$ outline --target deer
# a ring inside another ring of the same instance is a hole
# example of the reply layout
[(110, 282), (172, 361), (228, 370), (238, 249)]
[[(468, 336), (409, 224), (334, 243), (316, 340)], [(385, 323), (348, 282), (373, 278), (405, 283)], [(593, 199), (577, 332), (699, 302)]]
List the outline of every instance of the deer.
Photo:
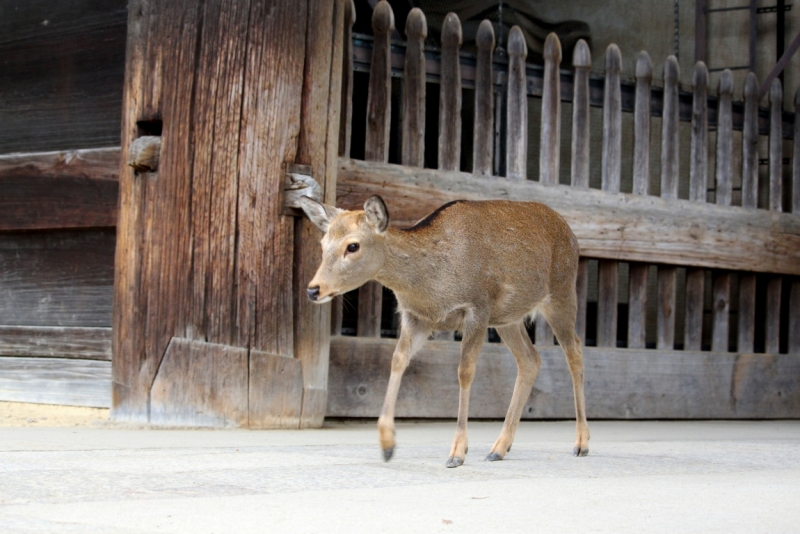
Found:
[(343, 210), (303, 196), (300, 206), (315, 226), (323, 232), (321, 264), (306, 290), (309, 300), (321, 304), (373, 280), (395, 292), (401, 328), (391, 362), (391, 372), (377, 427), (384, 460), (389, 462), (396, 448), (394, 414), (402, 377), (413, 357), (435, 331), (454, 330), (462, 333), (460, 360), (458, 365), (459, 399), (456, 429), (446, 466), (450, 468), (463, 465), (468, 449), (467, 423), (471, 385), (488, 327), (493, 327), (516, 360), (517, 372), (512, 397), (500, 435), (484, 460), (501, 461), (510, 450), (524, 409), (541, 365), (541, 359), (527, 332), (526, 324), (541, 313), (550, 325), (566, 357), (572, 379), (576, 416), (576, 439), (573, 450), (575, 457), (588, 455), (589, 430), (585, 410), (582, 345), (575, 329), (577, 306), (576, 283), (579, 255), (578, 241), (563, 217), (543, 203), (498, 200), (476, 201), (455, 201), (443, 205), (408, 229), (391, 226), (388, 209), (382, 198), (376, 195), (366, 200), (362, 210)]

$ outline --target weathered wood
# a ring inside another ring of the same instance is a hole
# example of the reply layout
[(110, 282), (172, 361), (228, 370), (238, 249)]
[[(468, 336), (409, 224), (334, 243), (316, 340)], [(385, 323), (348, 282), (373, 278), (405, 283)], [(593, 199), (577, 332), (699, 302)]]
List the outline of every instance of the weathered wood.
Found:
[(634, 132), (633, 194), (642, 195), (649, 195), (650, 167), (649, 163), (650, 153), (651, 113), (651, 97), (652, 65), (649, 55), (643, 51), (637, 55), (635, 67), (636, 84), (635, 95)]
[(111, 360), (111, 329), (107, 328), (22, 326), (0, 326), (0, 356), (37, 357), (66, 358), (92, 360)]
[[(562, 58), (562, 53), (560, 41), (555, 33), (549, 33), (545, 41), (543, 54), (544, 60), (544, 73), (542, 94), (539, 175), (539, 182), (545, 184), (559, 184), (559, 167), (561, 132), (560, 65)], [(523, 115), (523, 121), (527, 117)]]
[(604, 347), (616, 347), (617, 335), (618, 269), (618, 262), (611, 260), (600, 260), (598, 267), (598, 306), (597, 329), (597, 346)]
[(708, 96), (708, 71), (704, 62), (698, 62), (695, 66), (692, 79), (693, 93), (693, 103), (692, 126), (690, 154), (690, 176), (689, 201), (706, 202), (708, 185)]
[(567, 220), (578, 239), (582, 254), (588, 257), (678, 265), (800, 275), (800, 223), (796, 216), (781, 213), (662, 199), (658, 197), (608, 193), (596, 190), (557, 185), (544, 186), (535, 182), (479, 177), (469, 173), (407, 168), (395, 165), (341, 159), (338, 180), (338, 206), (348, 209), (358, 209), (371, 194), (381, 194), (389, 207), (393, 223), (399, 226), (410, 226), (443, 204), (453, 200), (507, 199), (544, 202), (557, 211)]
[[(795, 418), (800, 411), (800, 387), (796, 378), (800, 372), (800, 358), (784, 355), (736, 354), (686, 351), (653, 351), (584, 347), (587, 409), (590, 418), (652, 419), (693, 418)], [(374, 417), (378, 415), (386, 388), (395, 341), (339, 337), (332, 339), (329, 417)], [(429, 342), (412, 360), (403, 380), (396, 407), (397, 417), (453, 418), (457, 411), (460, 344), (451, 342)], [(517, 370), (513, 357), (501, 344), (484, 344), (472, 387), (470, 416), (476, 418), (503, 418), (508, 407)], [(535, 387), (522, 412), (524, 419), (574, 417), (574, 405), (570, 375), (560, 347), (539, 348), (543, 363)]]
[(407, 39), (407, 46), (405, 60), (403, 97), (404, 101), (402, 131), (402, 164), (411, 166), (424, 167), (424, 148), (426, 83), (424, 45), (424, 41), (427, 36), (427, 22), (424, 14), (419, 8), (414, 8), (409, 12), (406, 22), (405, 31)]
[(795, 93), (794, 104), (795, 109), (794, 118), (793, 153), (792, 191), (792, 213), (800, 215), (800, 124), (800, 86)]
[(312, 419), (319, 419), (319, 427), (325, 414), (327, 395), (327, 376), (324, 388), (304, 387), (304, 363), (297, 359), (251, 350), (249, 357), (249, 418), (248, 423), (251, 428), (297, 428), (303, 426), (311, 426)]
[(96, 230), (69, 230), (49, 232), (5, 233), (0, 240), (0, 325), (111, 327), (115, 237), (112, 229)]
[(714, 273), (713, 277), (712, 300), (712, 319), (713, 323), (712, 332), (712, 346), (711, 350), (714, 352), (727, 352), (729, 348), (730, 295), (731, 279), (730, 273), (723, 272), (721, 273)]
[(461, 110), (462, 102), (459, 51), (462, 44), (462, 32), (460, 20), (456, 14), (451, 12), (445, 18), (441, 32), (442, 56), (441, 64), (439, 110), (438, 163), (438, 168), (445, 170), (460, 170), (461, 125)]
[(0, 230), (25, 230), (58, 228), (107, 227), (116, 225), (118, 188), (117, 179), (120, 153), (119, 148), (109, 148), (52, 152), (13, 154), (0, 156)]
[(716, 144), (716, 204), (727, 206), (731, 205), (732, 179), (733, 173), (733, 140), (731, 112), (733, 89), (733, 81), (731, 71), (727, 69), (722, 72), (719, 80), (718, 87), (717, 125)]
[[(394, 26), (394, 14), (388, 2), (381, 0), (373, 10), (372, 26), (375, 37), (370, 75), (367, 111), (367, 123), (365, 153), (366, 161), (388, 162), (388, 155), (391, 108), (391, 52), (390, 39)], [(376, 282), (369, 282), (359, 288), (357, 335), (365, 337), (380, 337), (382, 305), (382, 287)]]
[(479, 26), (476, 38), (477, 51), (475, 77), (475, 108), (473, 138), (473, 174), (488, 176), (492, 175), (493, 163), (494, 123), (494, 105), (492, 65), (495, 45), (495, 37), (493, 27), (490, 21), (484, 19)]
[(28, 402), (35, 403), (108, 408), (111, 402), (109, 384), (111, 377), (111, 363), (106, 361), (51, 358), (37, 358), (0, 357), (0, 401)]
[(789, 313), (788, 354), (800, 355), (800, 281), (796, 280), (792, 280), (790, 291)]
[(576, 43), (573, 54), (574, 79), (573, 112), (571, 158), (571, 186), (576, 187), (589, 187), (590, 151), (590, 120), (589, 97), (589, 70), (591, 66), (591, 54), (587, 43), (582, 39)]
[(581, 257), (579, 260), (576, 284), (577, 302), (576, 332), (580, 339), (585, 346), (586, 338), (587, 310), (589, 281), (588, 278), (588, 258)]
[(667, 266), (659, 265), (657, 273), (657, 288), (658, 293), (657, 310), (657, 335), (656, 348), (659, 350), (673, 350), (675, 339), (675, 314), (676, 298), (677, 268)]
[(702, 347), (703, 319), (704, 313), (705, 277), (705, 272), (703, 269), (691, 268), (686, 270), (686, 293), (685, 300), (686, 306), (684, 336), (684, 350), (700, 351)]
[(782, 184), (783, 180), (782, 123), (783, 93), (780, 79), (774, 78), (769, 91), (770, 111), (769, 161), (769, 209), (773, 211), (783, 211), (783, 191)]
[(134, 140), (128, 150), (128, 159), (127, 164), (139, 173), (157, 172), (160, 155), (161, 145), (161, 139), (159, 136), (145, 135)]
[(754, 72), (749, 72), (745, 80), (744, 89), (744, 113), (742, 161), (742, 206), (746, 208), (756, 208), (758, 200), (758, 153), (757, 149), (758, 137), (758, 82)]
[(629, 287), (628, 310), (628, 337), (627, 344), (628, 348), (636, 348), (643, 349), (646, 345), (647, 287), (649, 267), (647, 264), (637, 263), (631, 263), (629, 266)]
[(248, 421), (248, 349), (208, 343), (181, 338), (171, 338), (152, 386), (150, 408), (150, 423), (156, 425), (180, 425), (217, 427), (246, 426)]
[(122, 98), (127, 10), (125, 0), (76, 0), (67, 4), (58, 0), (40, 0), (15, 4), (5, 4), (0, 20), (0, 57), (4, 58), (0, 79), (0, 153), (74, 149), (92, 147), (120, 146), (120, 102)]
[(775, 276), (769, 278), (767, 283), (766, 306), (765, 350), (769, 354), (775, 354), (779, 353), (780, 341), (781, 304), (782, 288), (782, 277)]
[[(677, 58), (671, 55), (667, 58), (664, 68), (664, 108), (662, 122), (661, 176), (661, 198), (674, 200), (678, 198), (679, 166), (679, 136), (678, 85), (680, 76)], [(657, 340), (656, 345), (659, 350), (670, 350), (674, 349), (677, 268), (659, 265), (657, 275), (658, 296), (657, 307)]]
[(527, 45), (523, 34), (519, 27), (514, 26), (508, 35), (507, 50), (509, 56), (508, 73), (506, 135), (506, 177), (514, 179), (525, 180), (527, 176), (527, 134), (528, 122), (525, 60), (527, 56)]
[(737, 351), (741, 353), (744, 352), (753, 352), (754, 348), (755, 334), (755, 316), (756, 294), (756, 275), (748, 273), (742, 273), (739, 278), (738, 329), (738, 334)]

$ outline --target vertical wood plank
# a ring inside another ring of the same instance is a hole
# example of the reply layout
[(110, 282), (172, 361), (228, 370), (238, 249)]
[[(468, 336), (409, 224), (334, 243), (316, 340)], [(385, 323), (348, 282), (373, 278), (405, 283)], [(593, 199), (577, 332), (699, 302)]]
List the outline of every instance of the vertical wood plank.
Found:
[(407, 40), (404, 75), (404, 103), (402, 133), (402, 164), (408, 166), (423, 167), (424, 163), (425, 100), (426, 94), (426, 78), (424, 48), (424, 40), (427, 35), (427, 23), (423, 12), (417, 8), (413, 8), (408, 15), (405, 28)]
[(754, 352), (755, 322), (756, 276), (751, 273), (742, 273), (739, 278), (739, 303), (738, 316), (739, 320), (738, 329), (737, 353), (750, 353)]
[[(339, 157), (350, 157), (350, 150), (352, 121), (353, 65), (352, 27), (355, 21), (355, 8), (353, 0), (344, 0), (344, 21), (342, 29), (342, 43), (343, 49), (341, 82), (342, 86), (340, 100)], [(343, 298), (336, 298), (331, 304), (331, 335), (340, 335), (343, 321)]]
[(514, 26), (509, 33), (507, 46), (509, 55), (507, 105), (506, 136), (506, 177), (523, 180), (527, 178), (527, 125), (528, 121), (527, 102), (526, 73), (525, 63), (527, 55), (527, 45), (523, 34), (519, 27)]
[[(780, 78), (775, 78), (772, 82), (769, 93), (770, 109), (769, 162), (769, 210), (781, 212), (783, 207), (782, 181), (783, 177), (782, 128), (783, 94)], [(767, 288), (766, 324), (765, 337), (765, 352), (769, 354), (775, 354), (779, 353), (782, 276), (771, 276), (768, 281)]]
[(589, 70), (591, 66), (591, 53), (587, 44), (584, 40), (580, 39), (575, 46), (573, 54), (574, 77), (573, 90), (573, 112), (571, 158), (571, 186), (576, 187), (589, 187), (590, 150)]
[(442, 53), (439, 110), (438, 168), (442, 170), (458, 171), (460, 167), (461, 125), (461, 112), (462, 100), (460, 62), (459, 53), (462, 42), (462, 32), (460, 20), (456, 14), (451, 12), (445, 18), (441, 33)]
[[(678, 84), (680, 76), (677, 58), (671, 55), (667, 59), (664, 68), (664, 95), (662, 129), (661, 173), (661, 196), (665, 198), (678, 199), (679, 157), (679, 121)], [(659, 266), (657, 273), (658, 299), (657, 312), (657, 349), (662, 350), (673, 350), (675, 339), (675, 316), (677, 268), (670, 266)]]
[(758, 196), (758, 154), (757, 150), (758, 134), (758, 83), (755, 73), (749, 72), (745, 80), (744, 93), (745, 102), (744, 107), (743, 142), (742, 163), (742, 206), (746, 208), (756, 208)]
[(559, 184), (559, 170), (561, 127), (560, 65), (562, 57), (562, 53), (560, 41), (555, 33), (550, 33), (545, 40), (543, 56), (545, 65), (544, 69), (541, 116), (540, 155), (539, 168), (539, 182), (545, 184)]
[(788, 353), (793, 354), (800, 354), (800, 282), (796, 278), (792, 282), (790, 292), (789, 319), (789, 326)]
[[(794, 102), (795, 113), (794, 122), (793, 157), (792, 192), (792, 213), (800, 215), (800, 86), (795, 93)], [(789, 310), (789, 337), (788, 352), (791, 354), (800, 354), (800, 280), (794, 278), (791, 283)]]
[(586, 338), (587, 310), (588, 292), (588, 259), (583, 257), (579, 259), (576, 287), (578, 305), (576, 321), (576, 331), (582, 342), (585, 346)]
[(635, 68), (636, 81), (634, 121), (634, 153), (633, 176), (633, 194), (642, 195), (649, 195), (650, 167), (649, 163), (651, 123), (651, 97), (652, 65), (649, 55), (645, 52), (640, 52), (637, 56)]
[[(731, 206), (733, 165), (732, 94), (733, 96), (733, 80), (731, 70), (725, 69), (721, 74), (718, 85), (717, 134), (716, 132), (716, 204), (726, 206)], [(714, 272), (713, 276), (712, 299), (712, 352), (727, 352), (729, 347), (730, 296), (731, 275), (727, 272)]]
[[(705, 64), (700, 61), (695, 66), (692, 79), (693, 91), (692, 126), (690, 156), (690, 201), (701, 202), (706, 202), (707, 189), (708, 119), (707, 105), (708, 95), (708, 71)], [(704, 269), (688, 268), (686, 276), (686, 306), (684, 336), (684, 350), (700, 351), (702, 347), (702, 340), (705, 290), (704, 291), (705, 275)]]
[(479, 26), (476, 40), (477, 50), (477, 60), (475, 80), (475, 108), (473, 138), (473, 173), (477, 175), (490, 176), (493, 168), (494, 120), (494, 104), (492, 63), (495, 44), (494, 30), (490, 21), (484, 19)]
[[(636, 84), (635, 95), (634, 120), (633, 195), (649, 195), (650, 165), (651, 102), (652, 63), (648, 54), (643, 51), (637, 55), (635, 67)], [(647, 285), (649, 268), (647, 264), (637, 263), (629, 263), (628, 304), (628, 348), (646, 348)]]
[[(606, 48), (603, 117), (603, 134), (601, 172), (601, 190), (617, 194), (620, 189), (621, 157), (621, 90), (620, 86), (621, 54), (617, 45), (611, 44)], [(618, 291), (618, 262), (611, 260), (600, 260), (598, 274), (598, 297), (597, 340), (598, 346), (609, 347), (616, 347)]]
[[(365, 159), (369, 161), (388, 162), (391, 103), (391, 56), (390, 39), (394, 26), (394, 14), (387, 0), (381, 0), (376, 6), (373, 12), (372, 24), (374, 35), (374, 41), (371, 64), (368, 96)], [(382, 302), (382, 286), (376, 282), (369, 282), (359, 288), (357, 335), (365, 337), (380, 337)]]

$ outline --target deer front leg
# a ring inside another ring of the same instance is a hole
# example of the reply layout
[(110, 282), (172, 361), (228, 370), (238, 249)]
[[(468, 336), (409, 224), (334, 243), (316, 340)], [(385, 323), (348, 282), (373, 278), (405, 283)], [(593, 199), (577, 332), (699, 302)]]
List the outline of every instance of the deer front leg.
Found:
[(424, 344), (431, 332), (410, 315), (403, 312), (401, 322), (401, 332), (392, 359), (391, 373), (383, 406), (378, 421), (379, 442), (383, 452), (384, 460), (388, 462), (392, 457), (395, 446), (395, 432), (394, 419), (395, 407), (402, 377), (413, 356)]
[(473, 380), (478, 359), (488, 325), (486, 320), (479, 320), (468, 317), (469, 321), (465, 321), (461, 349), (461, 357), (458, 372), (459, 384), (460, 388), (457, 427), (452, 447), (446, 465), (449, 468), (457, 467), (463, 464), (468, 450), (467, 425), (470, 389)]

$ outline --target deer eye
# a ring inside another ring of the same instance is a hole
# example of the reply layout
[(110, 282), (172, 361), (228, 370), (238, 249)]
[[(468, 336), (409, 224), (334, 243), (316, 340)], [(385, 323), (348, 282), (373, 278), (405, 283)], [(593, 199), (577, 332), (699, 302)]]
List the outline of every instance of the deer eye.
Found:
[(346, 249), (348, 253), (354, 253), (358, 251), (360, 247), (361, 246), (357, 243), (352, 243), (348, 245)]

